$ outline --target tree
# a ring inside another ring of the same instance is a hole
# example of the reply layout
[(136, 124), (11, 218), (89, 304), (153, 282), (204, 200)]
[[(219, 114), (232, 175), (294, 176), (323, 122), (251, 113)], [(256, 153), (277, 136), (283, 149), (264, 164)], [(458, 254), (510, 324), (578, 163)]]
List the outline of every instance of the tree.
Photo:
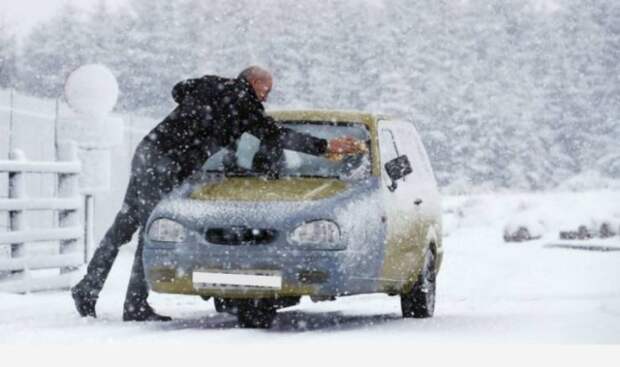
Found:
[(49, 22), (38, 25), (27, 38), (23, 50), (20, 66), (20, 74), (21, 86), (32, 94), (45, 97), (57, 97), (61, 95), (65, 81), (70, 72), (87, 62), (89, 51), (89, 38), (79, 11), (69, 3), (65, 3), (60, 10)]
[(123, 49), (117, 57), (116, 67), (119, 71), (119, 77), (122, 81), (121, 85), (122, 103), (121, 108), (128, 109), (150, 108), (150, 112), (159, 114), (170, 109), (172, 103), (169, 92), (176, 82), (195, 73), (198, 60), (194, 51), (200, 47), (194, 29), (187, 27), (190, 7), (180, 5), (187, 3), (161, 1), (141, 0), (135, 0), (130, 3), (131, 12), (140, 16), (132, 16), (124, 17), (122, 26), (130, 36), (123, 40)]
[(232, 77), (249, 64), (263, 65), (275, 72), (275, 87), (270, 101), (274, 106), (369, 110), (412, 119), (420, 130), (441, 185), (540, 189), (552, 187), (591, 168), (613, 177), (620, 176), (618, 141), (620, 137), (620, 20), (620, 6), (616, 0), (566, 0), (550, 6), (530, 1), (475, 0), (459, 1), (446, 0), (320, 1), (267, 0), (263, 1), (193, 0), (133, 0), (112, 13), (103, 0), (86, 19), (66, 5), (56, 17), (36, 29), (26, 40), (20, 78), (33, 94), (56, 96), (68, 70), (85, 62), (103, 62), (115, 70), (121, 89), (120, 109), (135, 112), (162, 115), (171, 109), (170, 89), (178, 80), (209, 73)]
[(3, 19), (0, 19), (0, 88), (8, 88), (13, 86), (16, 78), (16, 61), (17, 47), (15, 35), (11, 31), (9, 27)]

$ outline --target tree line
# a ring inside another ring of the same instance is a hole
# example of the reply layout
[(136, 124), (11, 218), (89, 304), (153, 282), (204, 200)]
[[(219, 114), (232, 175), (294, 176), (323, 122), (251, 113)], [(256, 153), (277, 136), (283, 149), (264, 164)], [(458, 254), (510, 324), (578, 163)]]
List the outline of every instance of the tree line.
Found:
[(119, 111), (161, 116), (171, 108), (170, 88), (179, 80), (208, 73), (232, 76), (250, 63), (263, 64), (275, 73), (275, 85), (270, 106), (371, 110), (412, 119), (422, 134), (436, 169), (439, 183), (456, 189), (473, 187), (532, 189), (552, 188), (577, 175), (592, 171), (605, 178), (620, 179), (620, 123), (620, 4), (615, 0), (566, 0), (562, 2), (481, 0), (458, 1), (438, 0), (331, 1), (303, 2), (289, 0), (241, 1), (211, 0), (129, 0), (125, 6), (111, 10), (103, 0), (90, 12), (81, 11), (66, 3), (51, 20), (37, 25), (19, 44), (6, 27), (0, 24), (0, 87), (12, 87), (40, 97), (59, 97), (67, 74), (80, 65), (96, 61), (108, 65), (118, 77), (121, 89)]

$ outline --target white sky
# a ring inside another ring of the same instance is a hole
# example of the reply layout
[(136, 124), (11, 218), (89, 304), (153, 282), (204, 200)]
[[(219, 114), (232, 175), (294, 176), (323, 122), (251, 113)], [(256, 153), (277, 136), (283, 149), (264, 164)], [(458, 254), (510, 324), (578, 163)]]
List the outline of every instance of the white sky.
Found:
[[(57, 9), (64, 3), (69, 2), (81, 8), (88, 9), (97, 4), (98, 0), (2, 0), (0, 3), (0, 20), (5, 22), (21, 36), (28, 32), (32, 27), (35, 24), (52, 16)], [(107, 2), (112, 8), (126, 2), (126, 0), (107, 0)]]
[[(92, 8), (97, 4), (98, 0), (2, 0), (0, 3), (0, 22), (5, 21), (20, 37), (25, 35), (35, 24), (52, 16), (57, 9), (64, 3), (69, 2), (81, 8), (86, 9)], [(560, 1), (558, 0), (530, 0), (533, 6), (535, 11), (544, 12), (552, 12), (558, 10)], [(105, 0), (112, 9), (128, 1), (127, 0)], [(468, 0), (456, 0), (454, 0), (466, 5)]]

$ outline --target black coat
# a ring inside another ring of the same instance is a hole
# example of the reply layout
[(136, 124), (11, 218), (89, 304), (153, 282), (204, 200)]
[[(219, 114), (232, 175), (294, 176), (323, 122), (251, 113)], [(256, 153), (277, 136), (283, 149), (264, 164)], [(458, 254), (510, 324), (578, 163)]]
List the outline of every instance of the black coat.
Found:
[(144, 138), (143, 142), (152, 144), (163, 154), (179, 164), (181, 169), (178, 179), (182, 180), (200, 169), (207, 159), (223, 147), (232, 146), (246, 131), (262, 141), (274, 145), (279, 149), (290, 149), (314, 155), (326, 154), (328, 144), (326, 140), (303, 134), (281, 126), (265, 113), (264, 107), (247, 81), (242, 78), (230, 79), (207, 75), (200, 78), (182, 81), (173, 88), (172, 95), (178, 106)]

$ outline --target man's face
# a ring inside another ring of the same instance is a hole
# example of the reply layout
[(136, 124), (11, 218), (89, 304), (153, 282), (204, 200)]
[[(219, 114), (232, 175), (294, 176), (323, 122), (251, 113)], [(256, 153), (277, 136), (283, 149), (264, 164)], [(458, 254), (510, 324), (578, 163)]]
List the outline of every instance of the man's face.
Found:
[(251, 82), (251, 84), (260, 102), (265, 102), (267, 99), (270, 92), (272, 88), (273, 83), (272, 78), (265, 78), (263, 79), (257, 79)]

